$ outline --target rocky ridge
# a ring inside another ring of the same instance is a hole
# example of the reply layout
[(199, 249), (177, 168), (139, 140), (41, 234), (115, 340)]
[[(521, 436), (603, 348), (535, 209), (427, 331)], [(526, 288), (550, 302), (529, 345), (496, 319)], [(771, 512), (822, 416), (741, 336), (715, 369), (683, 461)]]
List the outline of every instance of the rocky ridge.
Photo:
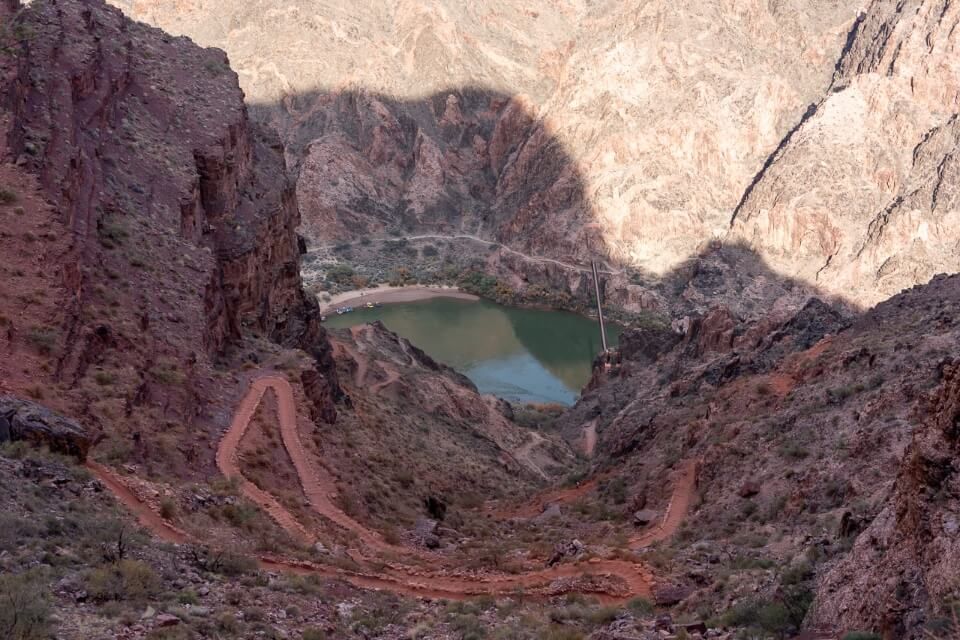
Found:
[(816, 299), (781, 320), (743, 321), (720, 306), (671, 329), (646, 329), (625, 333), (622, 347), (607, 364), (599, 360), (591, 390), (560, 420), (568, 441), (576, 439), (586, 424), (597, 431), (595, 472), (606, 472), (626, 485), (619, 501), (606, 498), (624, 517), (661, 517), (671, 497), (658, 479), (678, 474), (680, 460), (698, 459), (695, 506), (669, 549), (692, 611), (707, 601), (745, 617), (767, 607), (782, 608), (787, 621), (782, 628), (882, 631), (889, 637), (918, 638), (938, 631), (932, 623), (956, 596), (950, 547), (954, 540), (949, 457), (953, 411), (952, 356), (957, 337), (956, 309), (960, 301), (960, 277), (941, 275), (851, 319)]
[[(279, 141), (249, 121), (236, 80), (222, 52), (199, 49), (187, 41), (126, 20), (121, 13), (100, 3), (68, 1), (41, 4), (16, 14), (4, 94), (8, 106), (5, 157), (16, 163), (6, 169), (31, 176), (51, 207), (41, 225), (63, 229), (46, 233), (66, 243), (61, 252), (40, 267), (47, 286), (33, 295), (43, 297), (62, 290), (55, 317), (42, 325), (8, 312), (10, 349), (49, 359), (29, 380), (58, 407), (102, 427), (120, 448), (144, 444), (156, 433), (140, 433), (144, 425), (175, 424), (184, 432), (208, 429), (218, 392), (214, 379), (214, 364), (252, 335), (313, 352), (317, 363), (311, 376), (319, 415), (332, 421), (339, 392), (315, 302), (303, 293), (299, 272), (298, 209), (292, 184), (286, 178)], [(19, 251), (23, 243), (4, 243), (8, 252)], [(19, 263), (20, 257), (12, 252), (6, 264)], [(27, 382), (7, 390), (24, 392)], [(17, 273), (6, 281), (15, 287)]]

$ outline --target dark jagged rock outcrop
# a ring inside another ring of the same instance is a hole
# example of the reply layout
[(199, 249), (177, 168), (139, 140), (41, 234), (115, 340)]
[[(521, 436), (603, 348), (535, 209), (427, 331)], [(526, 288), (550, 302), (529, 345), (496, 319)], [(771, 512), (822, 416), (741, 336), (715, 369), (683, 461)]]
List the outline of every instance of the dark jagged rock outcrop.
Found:
[(87, 431), (74, 421), (58, 414), (36, 403), (8, 396), (0, 396), (0, 443), (11, 441), (26, 441), (38, 445), (46, 446), (52, 451), (76, 457), (81, 461), (85, 460), (93, 441)]
[[(134, 22), (100, 0), (53, 0), (24, 7), (16, 15), (14, 33), (30, 34), (9, 43), (13, 61), (0, 87), (7, 113), (3, 157), (34, 178), (54, 213), (40, 228), (62, 227), (68, 245), (44, 264), (48, 289), (63, 288), (56, 326), (45, 327), (43, 351), (54, 363), (43, 365), (54, 373), (44, 382), (54, 406), (113, 435), (129, 437), (135, 423), (138, 438), (171, 423), (188, 432), (209, 427), (220, 387), (213, 374), (217, 363), (231, 357), (246, 340), (265, 338), (288, 348), (303, 348), (315, 357), (310, 396), (323, 420), (334, 420), (340, 392), (316, 302), (303, 291), (298, 267), (302, 246), (295, 231), (301, 220), (294, 187), (285, 171), (282, 146), (276, 135), (250, 122), (237, 81), (224, 53)], [(35, 351), (28, 339), (35, 327), (16, 326), (10, 348)], [(8, 263), (27, 259), (11, 247)], [(87, 389), (99, 386), (95, 401)], [(197, 453), (184, 447), (184, 457)]]
[(878, 631), (885, 640), (929, 637), (924, 630), (939, 616), (947, 615), (955, 597), (960, 569), (960, 441), (960, 363), (950, 363), (942, 368), (942, 379), (927, 406), (921, 409), (921, 421), (904, 456), (891, 497), (870, 525), (858, 536), (851, 552), (823, 577), (814, 608), (814, 622)]
[[(685, 522), (686, 536), (672, 546), (679, 573), (696, 574), (704, 586), (689, 601), (701, 603), (717, 599), (709, 586), (719, 574), (708, 566), (724, 555), (761, 558), (782, 569), (764, 578), (738, 569), (737, 586), (724, 587), (721, 609), (748, 602), (769, 602), (807, 613), (806, 627), (883, 632), (885, 638), (921, 638), (956, 596), (956, 576), (960, 574), (960, 474), (956, 474), (960, 425), (960, 375), (955, 364), (960, 337), (960, 276), (937, 276), (857, 316), (815, 299), (793, 313), (746, 321), (720, 307), (697, 322), (683, 323), (684, 335), (664, 351), (653, 336), (627, 334), (623, 351), (613, 354), (611, 372), (556, 422), (568, 441), (576, 441), (588, 424), (598, 435), (593, 465), (627, 488), (623, 493), (643, 497), (644, 509), (665, 510), (680, 460), (698, 462), (697, 499)], [(621, 518), (631, 517), (635, 501), (608, 504)], [(807, 594), (816, 594), (812, 608), (800, 607), (797, 582)], [(799, 570), (805, 577), (785, 576)]]

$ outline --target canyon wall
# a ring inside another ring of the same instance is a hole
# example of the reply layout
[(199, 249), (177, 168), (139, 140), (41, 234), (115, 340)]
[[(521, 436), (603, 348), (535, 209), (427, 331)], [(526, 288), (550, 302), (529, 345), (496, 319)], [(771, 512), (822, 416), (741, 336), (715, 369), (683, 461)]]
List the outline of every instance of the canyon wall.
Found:
[[(36, 295), (54, 296), (62, 317), (41, 328), (15, 317), (21, 339), (11, 338), (11, 349), (31, 352), (30, 338), (42, 329), (49, 338), (42, 351), (51, 359), (37, 377), (53, 402), (123, 440), (141, 442), (144, 431), (162, 431), (169, 445), (188, 452), (175, 434), (211, 425), (210, 405), (228, 388), (216, 380), (215, 364), (255, 336), (313, 352), (317, 362), (316, 397), (326, 404), (318, 413), (331, 420), (336, 415), (332, 402), (339, 394), (316, 304), (302, 292), (298, 263), (302, 247), (295, 232), (300, 220), (295, 191), (285, 172), (280, 141), (249, 121), (241, 90), (223, 52), (199, 47), (128, 19), (100, 1), (58, 0), (36, 4), (18, 13), (13, 23), (15, 42), (4, 89), (7, 131), (4, 148), (9, 170), (34, 177), (36, 192), (50, 207), (42, 224), (61, 231), (46, 233), (65, 243), (62, 251), (40, 266), (48, 280)], [(10, 266), (24, 258), (13, 242), (6, 247)]]
[(478, 234), (530, 253), (575, 260), (599, 255), (657, 278), (671, 272), (714, 240), (749, 243), (778, 273), (868, 306), (938, 272), (957, 270), (956, 205), (957, 23), (960, 10), (947, 0), (743, 3), (712, 2), (482, 3), (468, 7), (440, 0), (413, 0), (360, 8), (334, 1), (309, 1), (223, 9), (205, 1), (114, 0), (132, 15), (229, 51), (256, 114), (279, 128), (288, 143), (311, 240), (351, 238), (392, 228)]
[(871, 1), (840, 57), (830, 90), (818, 100), (746, 192), (732, 219), (731, 235), (744, 239), (780, 268), (828, 289), (863, 292), (862, 301), (872, 304), (916, 283), (928, 281), (935, 273), (960, 271), (960, 158), (957, 153), (960, 142), (960, 32), (960, 8), (948, 0), (900, 2)]
[[(728, 231), (731, 213), (762, 163), (830, 84), (833, 68), (858, 11), (859, 3), (683, 3), (645, 2), (481, 3), (469, 6), (436, 0), (354, 7), (338, 2), (303, 1), (250, 8), (238, 5), (223, 10), (203, 1), (115, 0), (135, 17), (228, 50), (256, 116), (277, 126), (288, 145), (288, 161), (298, 168), (298, 191), (304, 211), (306, 236), (318, 244), (393, 229), (479, 235), (531, 254), (578, 261), (597, 255), (656, 277), (668, 274)], [(517, 266), (522, 278), (533, 268), (527, 263)]]

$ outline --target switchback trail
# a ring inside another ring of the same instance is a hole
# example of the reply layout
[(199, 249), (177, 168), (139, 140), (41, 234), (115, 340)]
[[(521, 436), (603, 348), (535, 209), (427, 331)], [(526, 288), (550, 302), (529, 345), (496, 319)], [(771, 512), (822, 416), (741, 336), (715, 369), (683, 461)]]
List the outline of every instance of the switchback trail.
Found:
[[(295, 399), (289, 381), (279, 376), (265, 376), (254, 381), (239, 405), (229, 428), (219, 445), (216, 457), (218, 467), (225, 476), (239, 478), (243, 495), (260, 506), (294, 538), (306, 542), (317, 541), (317, 536), (308, 530), (272, 496), (244, 478), (239, 465), (238, 446), (264, 394), (268, 389), (276, 394), (281, 436), (309, 503), (315, 512), (355, 535), (368, 551), (396, 553), (411, 565), (390, 564), (374, 571), (352, 571), (316, 563), (270, 556), (260, 556), (260, 564), (264, 569), (342, 579), (360, 588), (389, 590), (403, 595), (457, 599), (486, 595), (508, 595), (521, 593), (534, 598), (573, 592), (592, 594), (611, 604), (651, 593), (654, 577), (645, 565), (625, 560), (596, 558), (513, 574), (471, 572), (454, 567), (442, 568), (443, 555), (389, 544), (380, 534), (369, 529), (346, 514), (331, 500), (336, 494), (335, 481), (318, 465), (312, 465), (299, 437)], [(97, 463), (89, 462), (87, 466), (137, 517), (141, 524), (163, 540), (175, 543), (200, 542), (195, 538), (173, 526), (137, 497), (117, 476)], [(653, 536), (651, 531), (631, 541), (634, 548), (665, 538), (676, 529), (686, 512), (695, 480), (695, 463), (685, 463), (665, 518)], [(535, 515), (549, 502), (572, 500), (587, 493), (598, 482), (596, 478), (578, 487), (544, 494), (532, 503), (513, 511), (512, 516)]]
[(669, 538), (677, 531), (685, 518), (691, 504), (696, 488), (696, 479), (698, 460), (685, 460), (675, 474), (673, 492), (663, 517), (659, 523), (630, 539), (630, 548), (636, 549), (650, 546), (656, 542)]

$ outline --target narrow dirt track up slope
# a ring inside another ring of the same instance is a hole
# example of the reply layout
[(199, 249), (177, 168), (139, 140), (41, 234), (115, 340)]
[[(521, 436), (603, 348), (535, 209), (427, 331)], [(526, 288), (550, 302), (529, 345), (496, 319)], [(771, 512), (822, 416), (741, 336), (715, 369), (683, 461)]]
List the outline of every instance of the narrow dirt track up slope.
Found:
[[(261, 566), (266, 569), (341, 578), (360, 588), (383, 589), (406, 595), (458, 599), (484, 595), (503, 595), (521, 592), (533, 597), (573, 592), (589, 593), (609, 602), (616, 602), (651, 593), (654, 577), (645, 565), (624, 560), (594, 558), (585, 562), (565, 564), (514, 574), (471, 574), (455, 567), (442, 568), (443, 555), (389, 544), (382, 536), (349, 516), (332, 501), (337, 492), (333, 479), (311, 462), (299, 438), (295, 398), (289, 381), (279, 376), (266, 376), (255, 380), (239, 405), (229, 428), (219, 444), (216, 458), (218, 467), (225, 476), (238, 478), (243, 495), (261, 507), (296, 540), (312, 544), (318, 537), (308, 530), (272, 496), (243, 477), (238, 460), (238, 446), (266, 390), (271, 389), (277, 396), (278, 416), (283, 444), (292, 460), (303, 490), (313, 510), (342, 528), (353, 533), (364, 548), (358, 556), (362, 566), (372, 553), (387, 552), (402, 557), (406, 565), (393, 564), (368, 573), (363, 571), (354, 572), (310, 562), (267, 556), (260, 557)], [(103, 466), (90, 462), (87, 467), (135, 514), (142, 525), (164, 540), (175, 543), (198, 542), (188, 534), (173, 526), (139, 499), (120, 479)], [(685, 462), (679, 472), (673, 497), (662, 522), (654, 529), (631, 540), (631, 547), (638, 548), (669, 537), (685, 517), (695, 486), (696, 462)], [(511, 515), (536, 512), (550, 502), (584, 494), (596, 484), (594, 480), (574, 489), (549, 493), (514, 511)], [(589, 580), (579, 587), (574, 579), (588, 576), (605, 580)]]

